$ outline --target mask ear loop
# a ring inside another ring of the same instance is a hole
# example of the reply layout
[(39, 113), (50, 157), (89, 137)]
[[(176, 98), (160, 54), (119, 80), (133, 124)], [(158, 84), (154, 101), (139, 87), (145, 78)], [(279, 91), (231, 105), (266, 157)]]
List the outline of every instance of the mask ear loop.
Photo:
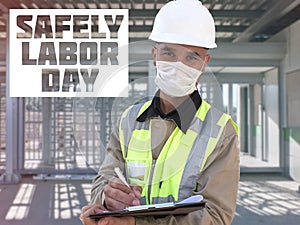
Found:
[(156, 58), (155, 68), (156, 66), (156, 78), (155, 79), (157, 79), (157, 77), (161, 76), (160, 75), (159, 72), (158, 63), (159, 65), (158, 60), (158, 49), (155, 45), (154, 47), (156, 52), (155, 60)]
[(156, 76), (160, 76), (159, 73), (159, 68), (158, 67), (159, 63), (157, 62), (159, 62), (158, 57), (158, 49), (156, 46), (154, 47), (156, 51), (156, 58), (155, 56), (156, 60), (155, 66), (156, 68)]
[(200, 84), (200, 81), (199, 83), (201, 75), (204, 73), (203, 68), (204, 70), (204, 66), (206, 66), (205, 60), (203, 60), (202, 66), (200, 70), (200, 74), (196, 81), (196, 87), (197, 91)]
[(158, 56), (158, 49), (155, 45), (154, 47), (156, 52), (156, 58), (155, 56), (156, 60), (156, 67), (157, 69)]
[[(201, 69), (200, 70), (203, 74), (204, 70), (203, 72), (204, 66), (206, 66), (205, 58), (204, 58)], [(206, 54), (205, 57), (207, 56)]]

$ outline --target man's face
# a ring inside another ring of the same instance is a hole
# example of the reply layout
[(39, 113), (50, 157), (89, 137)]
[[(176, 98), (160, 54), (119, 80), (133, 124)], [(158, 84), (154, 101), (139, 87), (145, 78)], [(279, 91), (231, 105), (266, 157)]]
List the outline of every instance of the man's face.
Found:
[(191, 67), (195, 69), (203, 71), (210, 58), (210, 57), (207, 52), (207, 49), (195, 46), (166, 43), (158, 43), (152, 50), (152, 54), (154, 62), (154, 65), (156, 65), (156, 60), (161, 61), (166, 61), (173, 62), (180, 61), (186, 65)]

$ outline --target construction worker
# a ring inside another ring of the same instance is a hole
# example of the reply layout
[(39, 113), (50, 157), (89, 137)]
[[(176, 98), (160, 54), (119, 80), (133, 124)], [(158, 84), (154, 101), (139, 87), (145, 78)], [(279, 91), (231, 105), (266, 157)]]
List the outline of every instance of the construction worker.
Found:
[[(230, 116), (215, 109), (201, 98), (197, 89), (197, 84), (201, 75), (210, 59), (208, 50), (216, 47), (215, 40), (215, 27), (213, 18), (207, 9), (198, 0), (178, 0), (169, 2), (161, 8), (155, 19), (153, 29), (149, 38), (156, 43), (152, 50), (153, 60), (157, 70), (155, 82), (159, 89), (152, 101), (131, 106), (123, 113), (117, 126), (114, 130), (107, 147), (107, 154), (98, 174), (94, 180), (91, 195), (91, 205), (86, 206), (82, 209), (81, 220), (86, 225), (102, 225), (106, 224), (127, 225), (149, 225), (158, 224), (171, 225), (180, 224), (185, 225), (192, 224), (211, 225), (231, 224), (235, 213), (239, 176), (239, 155), (237, 129)], [(207, 203), (203, 209), (184, 215), (176, 216), (172, 215), (164, 216), (129, 217), (106, 217), (96, 221), (86, 216), (105, 210), (115, 210), (138, 205), (171, 202), (176, 202), (196, 194), (202, 195)], [(116, 167), (120, 167), (130, 184), (129, 188), (116, 176), (114, 171)]]

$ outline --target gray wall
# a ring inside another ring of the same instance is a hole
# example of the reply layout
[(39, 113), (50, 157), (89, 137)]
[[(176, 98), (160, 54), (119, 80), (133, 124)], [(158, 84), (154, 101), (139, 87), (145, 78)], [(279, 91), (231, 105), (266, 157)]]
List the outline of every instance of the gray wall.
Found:
[(299, 91), (300, 81), (300, 60), (299, 56), (300, 50), (300, 22), (299, 20), (271, 39), (270, 41), (285, 41), (287, 44), (287, 54), (284, 61), (284, 65), (286, 77), (286, 97), (285, 95), (286, 103), (284, 106), (281, 106), (281, 110), (287, 110), (287, 115), (285, 119), (285, 147), (284, 151), (286, 155), (289, 166), (289, 173), (292, 179), (300, 182), (300, 134), (299, 111), (300, 109), (299, 94), (295, 93), (295, 90)]

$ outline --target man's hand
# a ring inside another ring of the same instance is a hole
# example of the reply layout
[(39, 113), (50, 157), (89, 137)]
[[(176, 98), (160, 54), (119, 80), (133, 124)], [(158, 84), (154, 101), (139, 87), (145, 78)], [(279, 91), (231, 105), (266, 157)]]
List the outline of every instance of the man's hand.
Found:
[(131, 189), (124, 184), (123, 184), (121, 180), (117, 178), (108, 181), (108, 183), (104, 188), (105, 199), (104, 199), (107, 209), (112, 210), (124, 209), (125, 208), (131, 206), (135, 206), (140, 205), (140, 203), (139, 199), (141, 196), (142, 189), (140, 186), (134, 185), (130, 185)]
[(98, 225), (98, 224), (95, 220), (88, 217), (88, 216), (92, 214), (99, 213), (106, 210), (103, 206), (99, 205), (87, 205), (82, 208), (82, 212), (80, 216), (80, 219), (84, 225)]
[(123, 217), (119, 218), (115, 217), (105, 217), (97, 221), (88, 217), (90, 214), (99, 213), (106, 210), (103, 206), (99, 205), (87, 205), (82, 208), (82, 214), (81, 212), (80, 220), (82, 221), (83, 225), (135, 225), (135, 221), (134, 217)]

